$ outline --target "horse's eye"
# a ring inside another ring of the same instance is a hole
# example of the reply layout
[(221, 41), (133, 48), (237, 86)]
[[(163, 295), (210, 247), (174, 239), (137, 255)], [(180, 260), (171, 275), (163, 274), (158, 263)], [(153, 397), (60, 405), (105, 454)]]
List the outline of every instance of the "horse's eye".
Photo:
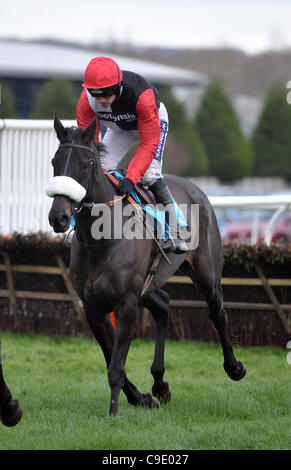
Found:
[(82, 163), (81, 166), (82, 169), (88, 169), (88, 168), (90, 164), (89, 162), (85, 162), (87, 163)]

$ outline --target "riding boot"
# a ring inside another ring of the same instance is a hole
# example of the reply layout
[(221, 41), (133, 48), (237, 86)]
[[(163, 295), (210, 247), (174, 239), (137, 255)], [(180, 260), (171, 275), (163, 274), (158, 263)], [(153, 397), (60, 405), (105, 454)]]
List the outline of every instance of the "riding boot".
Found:
[(158, 204), (162, 204), (166, 213), (166, 221), (169, 227), (169, 239), (164, 243), (163, 248), (165, 251), (169, 251), (173, 252), (177, 254), (185, 253), (188, 249), (184, 239), (183, 239), (181, 235), (176, 213), (176, 209), (173, 198), (171, 194), (170, 190), (163, 178), (161, 178), (151, 185), (149, 189), (152, 191)]

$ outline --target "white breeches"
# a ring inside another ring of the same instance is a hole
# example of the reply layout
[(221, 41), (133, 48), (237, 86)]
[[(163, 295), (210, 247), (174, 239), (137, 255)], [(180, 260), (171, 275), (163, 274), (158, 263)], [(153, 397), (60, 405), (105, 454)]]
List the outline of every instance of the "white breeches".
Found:
[[(139, 139), (139, 134), (138, 130), (125, 131), (120, 129), (115, 125), (108, 127), (105, 135), (102, 141), (105, 145), (108, 153), (101, 157), (101, 164), (103, 169), (107, 171), (109, 170), (118, 168), (122, 160), (130, 149)], [(162, 159), (168, 131), (168, 113), (163, 103), (160, 104), (159, 114), (161, 126), (161, 135), (159, 144), (157, 148), (155, 157), (147, 170), (141, 180), (142, 184), (149, 186), (162, 177)], [(105, 121), (101, 121), (103, 124), (108, 125)]]

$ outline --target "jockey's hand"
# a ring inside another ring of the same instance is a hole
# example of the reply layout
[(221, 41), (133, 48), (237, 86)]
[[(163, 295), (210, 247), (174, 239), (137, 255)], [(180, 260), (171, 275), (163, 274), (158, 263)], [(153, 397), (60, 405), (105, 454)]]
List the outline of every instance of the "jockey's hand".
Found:
[(135, 184), (128, 178), (124, 177), (126, 178), (123, 178), (117, 187), (117, 189), (118, 193), (123, 195), (124, 193), (127, 197), (129, 195), (134, 188)]

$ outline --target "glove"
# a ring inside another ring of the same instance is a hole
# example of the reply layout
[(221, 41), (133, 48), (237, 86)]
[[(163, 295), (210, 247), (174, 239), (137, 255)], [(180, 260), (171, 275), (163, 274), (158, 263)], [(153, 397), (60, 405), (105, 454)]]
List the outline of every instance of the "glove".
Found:
[(124, 193), (127, 197), (129, 195), (134, 188), (135, 184), (128, 178), (124, 177), (126, 178), (123, 178), (117, 187), (117, 189), (118, 193), (123, 195)]

